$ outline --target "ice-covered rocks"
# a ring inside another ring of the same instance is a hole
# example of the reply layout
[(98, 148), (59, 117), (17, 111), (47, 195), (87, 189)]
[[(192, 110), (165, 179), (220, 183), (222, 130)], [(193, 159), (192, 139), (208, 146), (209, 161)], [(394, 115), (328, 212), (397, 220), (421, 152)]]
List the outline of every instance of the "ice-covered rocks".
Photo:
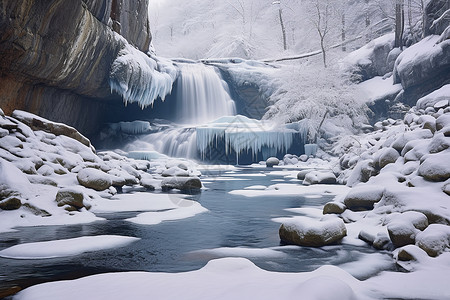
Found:
[(266, 166), (270, 168), (271, 167), (279, 165), (280, 162), (278, 158), (274, 157), (271, 157), (266, 160)]
[(110, 175), (101, 171), (97, 169), (91, 168), (87, 168), (80, 171), (77, 175), (77, 179), (80, 184), (88, 188), (91, 188), (95, 190), (100, 191), (108, 189), (112, 185), (112, 181)]
[(335, 184), (336, 182), (336, 177), (333, 172), (329, 171), (311, 171), (306, 174), (303, 180), (303, 185), (322, 184)]
[(342, 219), (333, 216), (329, 216), (320, 220), (316, 220), (306, 217), (296, 217), (289, 221), (283, 223), (280, 227), (279, 234), (281, 241), (287, 244), (293, 244), (302, 246), (319, 247), (334, 243), (340, 241), (347, 233), (345, 225)]
[(200, 179), (197, 177), (169, 177), (162, 180), (161, 185), (162, 189), (165, 190), (176, 189), (184, 191), (194, 190), (198, 190), (202, 188), (202, 184)]
[(381, 186), (371, 185), (359, 185), (350, 190), (350, 191), (344, 199), (344, 203), (347, 208), (354, 211), (363, 210), (369, 210), (373, 209), (375, 203), (379, 202), (383, 196), (385, 188)]

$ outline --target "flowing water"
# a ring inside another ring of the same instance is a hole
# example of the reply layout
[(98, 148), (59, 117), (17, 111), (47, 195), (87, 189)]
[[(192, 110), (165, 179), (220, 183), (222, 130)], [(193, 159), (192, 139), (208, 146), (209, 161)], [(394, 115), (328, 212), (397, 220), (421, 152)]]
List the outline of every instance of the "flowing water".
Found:
[[(108, 220), (82, 225), (19, 228), (17, 232), (5, 233), (0, 236), (0, 250), (21, 243), (70, 238), (93, 235), (121, 235), (138, 237), (140, 240), (126, 247), (86, 253), (70, 257), (36, 260), (20, 260), (0, 258), (0, 287), (15, 284), (24, 287), (41, 282), (65, 279), (71, 279), (92, 274), (115, 271), (141, 271), (178, 272), (198, 269), (204, 266), (208, 260), (228, 255), (213, 253), (203, 250), (226, 247), (270, 248), (277, 250), (281, 255), (266, 255), (248, 258), (260, 267), (269, 270), (283, 272), (311, 271), (325, 264), (337, 265), (357, 259), (366, 254), (376, 252), (372, 248), (348, 245), (338, 245), (316, 248), (289, 246), (280, 246), (278, 231), (280, 224), (270, 220), (273, 218), (296, 215), (284, 209), (303, 207), (318, 207), (331, 200), (331, 196), (316, 198), (309, 198), (301, 195), (269, 197), (267, 196), (251, 197), (229, 194), (231, 190), (241, 189), (253, 185), (268, 185), (289, 180), (280, 176), (271, 175), (266, 171), (243, 168), (234, 174), (211, 172), (201, 177), (208, 189), (189, 197), (197, 201), (210, 211), (182, 220), (168, 221), (155, 225), (139, 225), (123, 220), (137, 215), (139, 212), (116, 213), (99, 215)], [(256, 171), (259, 176), (253, 176)], [(233, 180), (223, 180), (224, 177)]]

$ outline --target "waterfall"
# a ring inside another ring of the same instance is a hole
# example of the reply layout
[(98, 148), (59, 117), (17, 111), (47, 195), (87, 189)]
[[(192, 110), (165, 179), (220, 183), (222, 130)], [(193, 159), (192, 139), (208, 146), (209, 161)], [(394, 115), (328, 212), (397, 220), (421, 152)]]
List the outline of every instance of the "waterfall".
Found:
[(178, 65), (180, 71), (177, 83), (176, 92), (176, 110), (177, 122), (190, 125), (201, 125), (217, 119), (224, 116), (232, 116), (236, 114), (236, 109), (235, 104), (229, 94), (228, 86), (218, 73), (214, 67), (205, 65), (201, 63), (184, 63)]

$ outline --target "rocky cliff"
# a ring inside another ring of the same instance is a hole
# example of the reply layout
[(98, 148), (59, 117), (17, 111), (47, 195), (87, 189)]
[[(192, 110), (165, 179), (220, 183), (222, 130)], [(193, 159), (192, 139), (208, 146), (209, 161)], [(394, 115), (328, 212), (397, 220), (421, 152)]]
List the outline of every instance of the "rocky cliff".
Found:
[[(108, 106), (121, 104), (120, 97), (111, 94), (109, 79), (111, 65), (127, 42), (144, 52), (149, 49), (151, 38), (147, 14), (148, 0), (26, 0), (22, 1), (10, 0), (3, 0), (0, 5), (0, 106), (8, 115), (15, 109), (26, 110), (56, 121), (63, 122), (76, 127), (88, 136), (97, 130), (96, 126), (101, 123), (103, 112)], [(118, 38), (114, 31), (122, 35), (125, 39)]]

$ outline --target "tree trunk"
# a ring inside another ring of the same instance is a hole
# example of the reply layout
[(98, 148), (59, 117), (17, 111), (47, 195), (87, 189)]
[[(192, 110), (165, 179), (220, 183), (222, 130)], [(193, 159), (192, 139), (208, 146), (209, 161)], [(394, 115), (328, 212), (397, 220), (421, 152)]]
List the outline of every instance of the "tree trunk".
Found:
[(326, 58), (326, 54), (324, 42), (324, 37), (321, 37), (321, 46), (323, 61), (324, 67), (327, 68)]
[(342, 19), (341, 23), (342, 27), (341, 32), (341, 37), (343, 45), (342, 46), (342, 51), (345, 52), (346, 50), (345, 42), (346, 38), (345, 25), (345, 11), (342, 15)]
[(395, 43), (394, 47), (402, 49), (403, 47), (403, 41), (404, 21), (404, 9), (403, 0), (396, 0), (395, 11)]
[(286, 50), (287, 50), (287, 48), (286, 33), (284, 23), (282, 17), (282, 10), (283, 9), (279, 8), (279, 15), (281, 28), (282, 32), (283, 44), (283, 49)]

